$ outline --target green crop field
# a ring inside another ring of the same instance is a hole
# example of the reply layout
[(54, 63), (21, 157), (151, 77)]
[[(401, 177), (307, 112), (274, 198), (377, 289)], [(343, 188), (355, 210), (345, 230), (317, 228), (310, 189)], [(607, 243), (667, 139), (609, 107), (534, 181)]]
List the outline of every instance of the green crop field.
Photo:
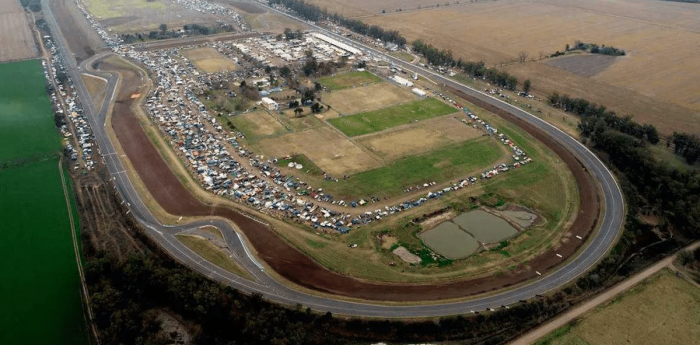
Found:
[(3, 222), (0, 228), (0, 274), (3, 278), (0, 287), (2, 311), (0, 315), (0, 344), (89, 344), (81, 305), (79, 277), (72, 242), (70, 223), (66, 201), (63, 191), (56, 152), (60, 151), (60, 145), (54, 125), (53, 115), (45, 92), (40, 62), (35, 60), (0, 65), (0, 127), (0, 160), (14, 164), (0, 166), (0, 218)]
[(20, 62), (0, 64), (0, 92), (0, 142), (0, 163), (22, 159), (30, 159), (43, 155), (50, 155), (60, 150), (59, 136), (54, 125), (51, 105), (45, 90), (45, 81), (40, 60), (29, 60)]
[(352, 175), (348, 180), (332, 181), (324, 181), (323, 186), (324, 190), (338, 198), (375, 196), (392, 196), (401, 194), (405, 187), (434, 181), (442, 182), (461, 177), (473, 171), (494, 165), (504, 155), (502, 150), (492, 141), (486, 138), (480, 138), (453, 145), (446, 146), (426, 154), (403, 158), (382, 167)]
[(329, 77), (325, 77), (318, 80), (319, 83), (331, 90), (339, 90), (352, 87), (363, 86), (383, 81), (379, 77), (366, 71), (354, 71), (352, 72), (344, 73)]
[(397, 126), (448, 114), (456, 112), (456, 109), (434, 98), (427, 98), (418, 101), (354, 115), (331, 119), (328, 121), (334, 126), (350, 137), (356, 136), (380, 131)]
[(0, 289), (3, 311), (0, 315), (0, 344), (88, 344), (80, 298), (78, 273), (72, 244), (70, 224), (56, 159), (50, 159), (15, 168), (0, 170), (0, 217), (3, 221), (0, 237), (0, 269), (3, 279)]

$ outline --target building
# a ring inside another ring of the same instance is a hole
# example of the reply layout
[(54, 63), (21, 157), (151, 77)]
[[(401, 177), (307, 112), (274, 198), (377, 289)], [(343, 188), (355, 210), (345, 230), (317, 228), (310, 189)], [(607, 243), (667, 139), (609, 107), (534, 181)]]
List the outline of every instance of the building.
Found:
[(310, 35), (316, 38), (327, 43), (343, 50), (351, 54), (358, 55), (362, 55), (362, 51), (349, 45), (344, 43), (322, 34), (314, 32)]
[(399, 76), (394, 76), (389, 78), (394, 81), (394, 82), (405, 87), (411, 87), (414, 85), (413, 82)]
[(261, 100), (262, 104), (266, 109), (271, 110), (278, 110), (279, 107), (277, 103), (273, 100), (267, 97), (262, 97)]
[(426, 96), (426, 92), (422, 90), (417, 88), (413, 88), (412, 91), (415, 94), (421, 97), (425, 97)]

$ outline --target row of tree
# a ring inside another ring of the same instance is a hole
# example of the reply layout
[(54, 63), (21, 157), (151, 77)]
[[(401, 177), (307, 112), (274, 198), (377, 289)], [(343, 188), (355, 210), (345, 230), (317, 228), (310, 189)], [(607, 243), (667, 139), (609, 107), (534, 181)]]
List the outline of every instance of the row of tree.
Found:
[[(518, 78), (504, 71), (499, 71), (494, 68), (487, 68), (483, 61), (475, 62), (464, 61), (460, 58), (455, 60), (451, 51), (443, 49), (441, 50), (419, 39), (412, 43), (412, 50), (426, 58), (429, 63), (436, 66), (456, 68), (463, 70), (467, 74), (476, 78), (484, 79), (497, 86), (505, 89), (516, 90), (518, 83)], [(531, 84), (528, 83), (528, 92)]]
[(622, 56), (626, 55), (626, 51), (610, 46), (604, 45), (600, 46), (594, 43), (585, 43), (577, 40), (571, 48), (567, 43), (566, 49), (567, 51), (572, 50), (580, 50), (587, 51), (594, 54), (598, 54), (614, 56)]
[(324, 9), (312, 4), (307, 3), (301, 0), (269, 0), (269, 5), (281, 5), (289, 9), (302, 18), (311, 21), (316, 22), (324, 20), (329, 20), (356, 33), (384, 41), (394, 43), (400, 46), (404, 46), (407, 42), (405, 38), (400, 35), (398, 31), (394, 30), (387, 30), (375, 25), (369, 25), (359, 20), (351, 19), (345, 17), (337, 13), (330, 14)]
[(634, 121), (631, 116), (620, 117), (613, 111), (608, 110), (605, 106), (596, 104), (582, 98), (573, 98), (565, 94), (561, 95), (555, 92), (548, 97), (549, 104), (562, 110), (576, 114), (582, 117), (579, 127), (584, 136), (589, 136), (595, 132), (600, 132), (611, 129), (627, 134), (639, 139), (642, 139), (652, 144), (657, 144), (660, 139), (658, 131), (653, 125), (647, 124), (642, 125)]

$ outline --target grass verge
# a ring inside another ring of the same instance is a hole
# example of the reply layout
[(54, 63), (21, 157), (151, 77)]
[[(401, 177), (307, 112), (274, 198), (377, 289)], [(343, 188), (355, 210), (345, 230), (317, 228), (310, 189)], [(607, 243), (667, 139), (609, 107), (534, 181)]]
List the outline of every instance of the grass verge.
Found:
[(229, 272), (250, 280), (250, 276), (248, 272), (239, 265), (221, 249), (216, 246), (208, 240), (197, 236), (187, 235), (175, 235), (178, 239), (189, 248), (203, 258), (217, 266), (222, 268)]

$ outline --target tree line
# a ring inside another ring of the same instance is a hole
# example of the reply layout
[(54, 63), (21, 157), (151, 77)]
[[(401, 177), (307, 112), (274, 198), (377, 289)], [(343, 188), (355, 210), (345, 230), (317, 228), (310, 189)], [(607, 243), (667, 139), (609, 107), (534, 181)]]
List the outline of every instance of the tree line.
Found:
[(436, 66), (456, 68), (463, 70), (467, 74), (476, 78), (484, 79), (497, 86), (505, 89), (516, 90), (518, 83), (518, 78), (504, 71), (499, 71), (494, 68), (487, 68), (483, 61), (474, 62), (464, 61), (460, 58), (455, 60), (451, 51), (444, 49), (439, 49), (419, 39), (412, 43), (412, 50), (426, 58), (429, 63)]
[(304, 19), (316, 22), (324, 20), (329, 20), (356, 33), (384, 41), (394, 43), (400, 46), (404, 46), (407, 42), (405, 38), (399, 34), (397, 30), (387, 30), (375, 25), (369, 25), (359, 20), (347, 18), (337, 13), (330, 14), (324, 9), (312, 4), (307, 3), (301, 0), (269, 0), (268, 5), (281, 5), (289, 9)]
[(626, 51), (610, 46), (604, 45), (600, 46), (594, 43), (585, 43), (577, 40), (571, 48), (567, 43), (566, 47), (566, 51), (574, 50), (578, 50), (587, 51), (593, 54), (598, 54), (614, 56), (626, 56)]
[(611, 129), (630, 135), (636, 138), (645, 140), (652, 144), (657, 144), (660, 139), (657, 129), (653, 125), (647, 124), (642, 125), (634, 121), (631, 116), (620, 117), (613, 111), (608, 110), (605, 106), (596, 104), (582, 98), (573, 98), (565, 94), (561, 95), (555, 92), (548, 97), (549, 104), (564, 111), (576, 114), (581, 116), (581, 122), (579, 128), (584, 136), (591, 136), (593, 132), (600, 132)]

